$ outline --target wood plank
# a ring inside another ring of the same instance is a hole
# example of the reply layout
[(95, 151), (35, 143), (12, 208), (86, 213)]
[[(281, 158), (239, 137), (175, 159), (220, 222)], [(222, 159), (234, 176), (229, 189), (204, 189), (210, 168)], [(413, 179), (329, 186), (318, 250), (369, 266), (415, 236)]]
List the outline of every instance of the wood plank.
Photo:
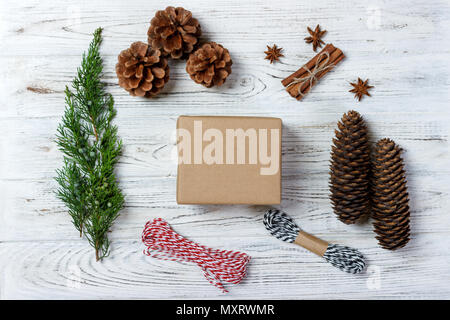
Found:
[[(177, 4), (191, 10), (201, 23), (205, 38), (217, 41), (229, 49), (233, 59), (233, 72), (223, 87), (207, 89), (190, 81), (183, 62), (171, 62), (171, 80), (160, 96), (150, 100), (131, 97), (118, 86), (114, 69), (118, 53), (137, 40), (145, 41), (150, 17), (168, 4), (160, 0), (123, 3), (103, 0), (84, 2), (69, 0), (62, 7), (49, 0), (28, 0), (0, 2), (0, 175), (0, 298), (113, 298), (337, 298), (450, 298), (449, 261), (450, 192), (449, 145), (450, 123), (449, 98), (450, 6), (447, 0), (396, 2), (361, 3), (355, 0), (311, 2), (280, 0), (275, 4), (265, 0), (218, 0), (212, 4), (205, 0), (179, 0)], [(283, 200), (281, 206), (306, 230), (327, 240), (358, 247), (366, 254), (371, 269), (365, 274), (354, 276), (336, 271), (318, 258), (270, 237), (262, 225), (262, 216), (266, 208), (258, 206), (178, 206), (175, 202), (176, 167), (173, 157), (175, 119), (182, 114), (209, 114), (275, 116), (283, 118)], [(62, 204), (55, 196), (54, 172), (61, 165), (62, 157), (54, 142), (56, 128), (64, 109), (64, 89), (73, 78), (94, 29), (104, 26), (104, 42), (101, 48), (105, 66), (104, 78), (115, 99), (118, 112), (116, 123), (125, 146), (117, 171), (126, 199), (126, 205), (112, 231), (113, 254), (100, 264), (94, 262), (92, 250), (84, 239), (79, 239)], [(343, 225), (333, 216), (328, 198), (328, 167), (331, 140), (338, 119), (350, 108), (359, 111), (368, 123), (372, 141), (389, 135), (404, 148), (412, 213), (412, 240), (405, 249), (388, 253), (378, 247), (369, 221), (353, 226)], [(153, 217), (165, 217), (179, 233), (209, 246), (246, 251), (254, 257), (245, 283), (232, 288), (230, 295), (223, 295), (206, 281), (195, 266), (154, 260), (144, 256), (139, 239), (144, 223)], [(329, 31), (324, 39), (341, 48), (348, 58), (331, 72), (299, 103), (285, 92), (280, 81), (310, 59), (315, 53), (303, 42), (307, 27), (319, 24)], [(373, 96), (358, 103), (348, 91), (349, 83), (358, 77), (371, 79)], [(273, 66), (263, 59), (266, 45), (275, 43), (284, 49), (285, 57)]]
[(83, 241), (21, 243), (0, 245), (0, 252), (3, 257), (0, 270), (3, 277), (2, 298), (16, 299), (50, 298), (61, 299), (155, 298), (190, 299), (202, 298), (241, 299), (250, 296), (255, 299), (280, 298), (296, 299), (331, 298), (346, 299), (371, 298), (417, 298), (430, 297), (439, 298), (450, 293), (446, 277), (449, 271), (449, 258), (440, 246), (435, 246), (435, 241), (445, 241), (446, 235), (428, 235), (415, 239), (406, 249), (393, 253), (376, 247), (373, 239), (362, 239), (357, 246), (366, 256), (371, 267), (367, 273), (356, 275), (347, 274), (331, 266), (318, 257), (292, 244), (288, 244), (271, 237), (254, 237), (250, 239), (211, 237), (200, 241), (206, 245), (219, 248), (232, 248), (246, 252), (252, 256), (248, 274), (243, 283), (229, 287), (230, 293), (224, 294), (208, 283), (197, 266), (191, 264), (157, 260), (146, 256), (142, 252), (144, 246), (136, 241), (116, 241), (113, 245), (112, 255), (100, 263), (96, 262), (91, 248)]

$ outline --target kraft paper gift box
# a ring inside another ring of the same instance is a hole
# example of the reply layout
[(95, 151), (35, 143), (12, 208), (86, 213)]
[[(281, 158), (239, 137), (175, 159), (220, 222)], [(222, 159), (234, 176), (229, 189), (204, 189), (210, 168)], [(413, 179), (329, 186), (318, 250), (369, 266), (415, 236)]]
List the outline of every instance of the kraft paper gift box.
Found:
[(282, 122), (280, 118), (260, 117), (202, 116), (179, 116), (177, 123), (177, 140), (178, 162), (177, 189), (177, 204), (279, 204), (281, 200), (281, 154)]

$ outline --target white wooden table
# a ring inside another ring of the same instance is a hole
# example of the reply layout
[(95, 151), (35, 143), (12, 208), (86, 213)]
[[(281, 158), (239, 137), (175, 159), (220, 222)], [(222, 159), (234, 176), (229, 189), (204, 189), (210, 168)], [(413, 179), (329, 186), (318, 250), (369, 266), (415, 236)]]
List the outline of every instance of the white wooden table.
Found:
[[(450, 298), (450, 202), (449, 135), (450, 123), (449, 100), (450, 6), (447, 0), (379, 1), (261, 1), (222, 0), (218, 1), (66, 1), (57, 5), (51, 0), (1, 1), (0, 13), (0, 298), (88, 299), (209, 298), (350, 298)], [(277, 116), (283, 118), (283, 199), (281, 207), (295, 218), (304, 229), (327, 240), (359, 248), (367, 257), (369, 268), (366, 274), (350, 275), (337, 270), (303, 249), (279, 241), (268, 235), (262, 224), (263, 206), (180, 206), (175, 203), (176, 165), (172, 159), (174, 123), (180, 114)], [(56, 128), (64, 109), (64, 88), (72, 79), (94, 31), (99, 26), (104, 27), (104, 41), (101, 50), (105, 63), (105, 80), (116, 101), (118, 131), (124, 143), (124, 153), (117, 170), (127, 204), (113, 227), (111, 256), (100, 263), (95, 262), (94, 252), (85, 239), (79, 238), (62, 203), (55, 196), (55, 169), (62, 165), (62, 157), (54, 142)], [(411, 202), (412, 238), (407, 247), (396, 252), (388, 252), (377, 245), (370, 222), (352, 226), (341, 224), (333, 215), (328, 198), (328, 164), (331, 140), (337, 120), (350, 108), (359, 111), (367, 121), (373, 141), (388, 135), (404, 148)], [(159, 97), (152, 100), (131, 97), (118, 86), (114, 68), (118, 53), (136, 39), (145, 41), (149, 21), (156, 11), (169, 4), (183, 6), (192, 11), (202, 25), (204, 38), (219, 42), (230, 50), (233, 60), (233, 73), (222, 88), (206, 89), (189, 79), (183, 62), (171, 62), (171, 80)], [(163, 217), (182, 235), (208, 246), (245, 251), (253, 257), (247, 278), (225, 295), (207, 282), (196, 266), (152, 259), (143, 255), (140, 237), (145, 222), (155, 217)], [(280, 80), (296, 70), (314, 55), (310, 45), (305, 44), (306, 27), (319, 24), (328, 31), (325, 40), (343, 49), (347, 58), (323, 79), (301, 103), (293, 99), (283, 89)], [(356, 77), (370, 78), (373, 96), (358, 103), (348, 91)], [(265, 45), (274, 43), (284, 48), (282, 62), (271, 65), (264, 59)]]

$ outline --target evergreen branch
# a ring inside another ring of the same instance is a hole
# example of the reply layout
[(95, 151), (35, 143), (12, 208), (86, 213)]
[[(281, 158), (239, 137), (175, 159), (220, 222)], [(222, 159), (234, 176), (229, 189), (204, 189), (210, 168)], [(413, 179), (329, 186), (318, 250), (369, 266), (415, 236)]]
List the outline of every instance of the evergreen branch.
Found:
[(56, 171), (57, 175), (55, 179), (58, 183), (57, 197), (63, 201), (68, 208), (68, 212), (76, 229), (87, 238), (89, 243), (95, 248), (96, 259), (100, 260), (108, 255), (110, 245), (107, 234), (124, 204), (124, 198), (116, 180), (114, 168), (121, 153), (122, 142), (117, 135), (117, 127), (111, 124), (116, 114), (114, 107), (114, 101), (111, 95), (106, 93), (101, 78), (103, 68), (99, 50), (102, 29), (98, 28), (94, 33), (94, 37), (87, 52), (83, 54), (81, 65), (77, 70), (77, 75), (73, 81), (71, 90), (66, 86), (65, 95), (65, 111), (57, 130), (56, 141), (59, 148), (64, 155), (64, 163), (62, 168)]

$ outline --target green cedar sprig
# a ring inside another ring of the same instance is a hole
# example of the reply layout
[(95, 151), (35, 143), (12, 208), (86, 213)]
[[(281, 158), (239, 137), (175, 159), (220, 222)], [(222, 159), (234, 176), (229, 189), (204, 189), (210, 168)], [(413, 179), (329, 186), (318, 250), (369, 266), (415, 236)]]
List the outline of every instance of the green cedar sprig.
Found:
[(98, 28), (94, 33), (94, 37), (87, 51), (82, 57), (82, 62), (72, 83), (72, 91), (66, 85), (65, 94), (65, 112), (57, 129), (56, 142), (59, 148), (64, 153), (64, 163), (62, 168), (58, 170), (56, 180), (59, 185), (57, 195), (66, 205), (75, 227), (80, 232), (80, 237), (84, 234), (95, 251), (97, 261), (109, 255), (109, 242), (107, 234), (124, 204), (124, 198), (116, 180), (114, 172), (114, 167), (121, 153), (122, 142), (117, 135), (117, 127), (111, 124), (116, 114), (113, 97), (104, 91), (104, 85), (100, 79), (103, 68), (99, 50), (102, 29)]

